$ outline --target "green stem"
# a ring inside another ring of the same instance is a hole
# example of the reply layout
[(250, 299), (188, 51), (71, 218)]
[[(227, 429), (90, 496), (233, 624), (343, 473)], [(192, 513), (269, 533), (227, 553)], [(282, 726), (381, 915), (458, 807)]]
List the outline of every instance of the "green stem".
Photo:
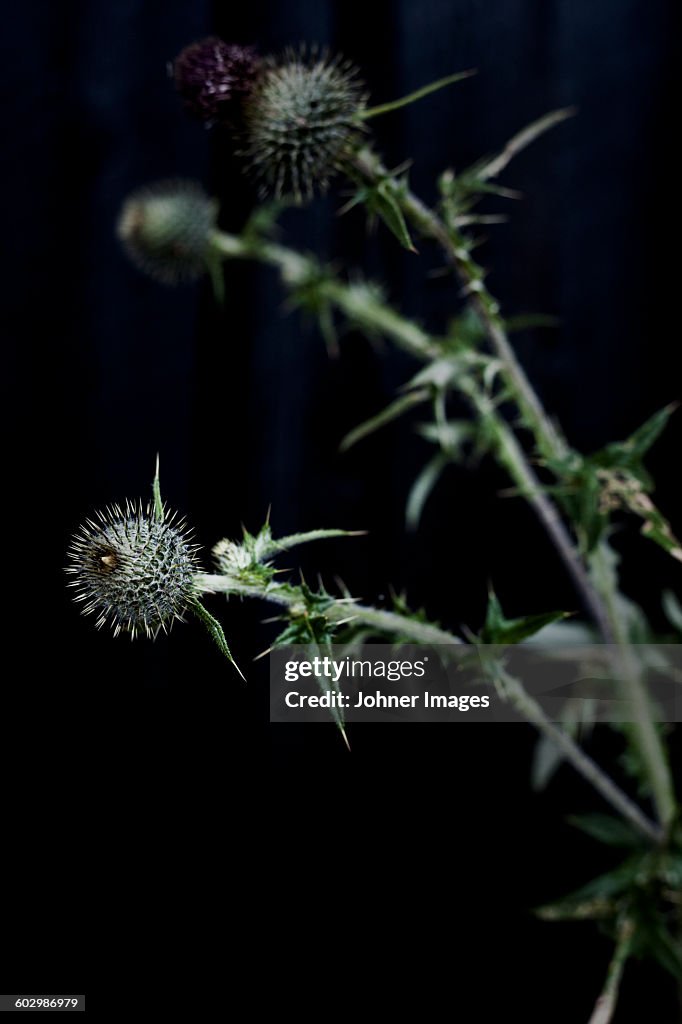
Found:
[(556, 426), (551, 422), (515, 354), (507, 335), (497, 302), (484, 285), (484, 271), (473, 259), (466, 238), (457, 230), (446, 226), (440, 218), (404, 185), (393, 178), (375, 154), (368, 149), (362, 149), (354, 158), (354, 168), (368, 182), (392, 182), (394, 198), (419, 233), (435, 241), (442, 247), (449, 262), (455, 269), (467, 293), (469, 303), (478, 316), (501, 363), (504, 377), (519, 406), (527, 425), (536, 438), (540, 452), (546, 457), (560, 459), (568, 453), (568, 446)]
[[(566, 440), (548, 416), (517, 358), (508, 338), (497, 302), (484, 285), (484, 271), (472, 258), (468, 241), (454, 225), (447, 225), (401, 182), (391, 176), (378, 157), (368, 149), (363, 149), (354, 157), (354, 171), (373, 184), (379, 181), (392, 185), (393, 196), (407, 217), (421, 234), (434, 240), (440, 245), (467, 292), (469, 303), (480, 319), (493, 350), (500, 361), (504, 380), (519, 409), (524, 423), (531, 431), (540, 454), (547, 459), (562, 461), (570, 451)], [(586, 569), (584, 561), (561, 521), (554, 503), (538, 491), (539, 483), (515, 437), (511, 433), (500, 447), (500, 454), (516, 480), (523, 478), (525, 491), (558, 550), (599, 630), (605, 643), (621, 645), (617, 667), (636, 712), (634, 735), (650, 784), (659, 820), (667, 828), (671, 825), (676, 809), (673, 783), (664, 748), (651, 716), (639, 671), (627, 647), (628, 640), (615, 606), (615, 592), (604, 595), (596, 589)]]
[(499, 414), (490, 398), (474, 386), (468, 386), (467, 393), (481, 420), (486, 423), (493, 438), (499, 462), (503, 465), (522, 494), (534, 509), (573, 580), (577, 591), (582, 595), (585, 604), (606, 643), (616, 643), (609, 616), (568, 532), (555, 504), (548, 497), (509, 425)]
[[(558, 746), (568, 761), (600, 794), (605, 800), (647, 838), (658, 843), (662, 838), (661, 832), (617, 786), (605, 772), (577, 745), (573, 739), (550, 721), (538, 703), (526, 691), (518, 680), (505, 675), (505, 684), (501, 693), (515, 708), (520, 715)], [(332, 600), (324, 613), (330, 622), (339, 624), (349, 622), (360, 623), (387, 633), (406, 638), (415, 643), (430, 645), (460, 645), (462, 641), (450, 633), (429, 623), (423, 623), (397, 613), (374, 608), (347, 600)], [(304, 602), (298, 588), (279, 583), (247, 584), (226, 575), (196, 574), (195, 586), (198, 593), (219, 593), (267, 601), (289, 610)]]
[[(629, 702), (633, 712), (632, 726), (635, 741), (651, 786), (652, 797), (656, 808), (657, 816), (666, 829), (671, 826), (676, 814), (676, 801), (671, 772), (661, 737), (652, 716), (650, 704), (639, 666), (629, 643), (627, 632), (616, 604), (617, 595), (613, 586), (605, 584), (601, 591), (602, 599), (613, 628), (615, 641), (617, 645), (616, 658), (619, 679), (625, 699)], [(604, 546), (600, 545), (592, 555), (596, 564), (602, 563), (605, 556)], [(603, 571), (598, 574), (600, 579), (608, 580), (609, 572)]]
[(212, 248), (226, 258), (251, 259), (276, 267), (280, 271), (283, 282), (288, 289), (295, 289), (315, 279), (318, 283), (318, 294), (332, 303), (352, 321), (387, 335), (399, 344), (401, 348), (422, 361), (429, 361), (441, 355), (441, 348), (422, 328), (402, 317), (389, 306), (374, 300), (363, 286), (345, 285), (333, 279), (324, 280), (320, 276), (322, 268), (316, 260), (264, 239), (252, 239), (215, 231), (211, 237)]
[[(555, 505), (546, 494), (511, 429), (473, 380), (462, 381), (459, 386), (467, 386), (466, 394), (479, 415), (485, 418), (491, 427), (497, 442), (498, 457), (533, 508), (547, 531), (606, 642), (615, 643), (614, 637), (602, 604), (571, 538)], [(392, 308), (370, 296), (366, 288), (345, 285), (335, 280), (322, 280), (318, 287), (321, 293), (356, 324), (385, 335), (401, 348), (422, 361), (428, 362), (443, 355), (443, 347), (418, 325), (403, 317)], [(255, 259), (279, 268), (285, 285), (294, 288), (312, 279), (319, 280), (320, 266), (315, 260), (267, 240), (249, 239), (215, 231), (212, 237), (213, 247), (225, 257)]]
[(626, 918), (621, 922), (616, 947), (609, 966), (603, 989), (598, 998), (588, 1024), (610, 1024), (614, 1015), (624, 968), (631, 951), (635, 931), (634, 924), (630, 919)]
[[(395, 344), (421, 361), (429, 362), (445, 355), (443, 346), (421, 328), (372, 295), (366, 286), (346, 285), (332, 278), (324, 279), (318, 261), (266, 239), (236, 236), (217, 231), (211, 237), (212, 249), (224, 258), (252, 259), (278, 268), (286, 288), (295, 289), (316, 280), (319, 294), (333, 304), (353, 322), (367, 329), (377, 331), (390, 338)], [(517, 487), (528, 501), (546, 530), (605, 642), (616, 645), (620, 642), (618, 616), (613, 614), (613, 603), (606, 602), (596, 588), (554, 502), (546, 493), (511, 428), (495, 409), (494, 405), (472, 378), (468, 377), (458, 382), (480, 417), (486, 421), (496, 442), (496, 453)], [(674, 817), (675, 809), (672, 781), (661, 741), (647, 708), (646, 697), (637, 673), (629, 670), (631, 659), (623, 658), (619, 670), (628, 670), (628, 695), (639, 693), (634, 706), (644, 716), (636, 723), (635, 731), (660, 821), (668, 826)], [(541, 419), (549, 423), (543, 412)]]
[[(402, 635), (415, 643), (437, 645), (461, 644), (462, 640), (430, 623), (423, 623), (396, 613), (362, 605), (351, 600), (338, 599), (330, 604), (323, 614), (333, 623), (350, 622), (361, 623), (384, 632)], [(213, 574), (196, 574), (195, 587), (199, 592), (214, 593), (220, 592), (243, 597), (260, 599), (288, 608), (300, 603), (302, 599), (297, 589), (285, 584), (272, 583), (265, 585), (246, 584), (230, 576)]]

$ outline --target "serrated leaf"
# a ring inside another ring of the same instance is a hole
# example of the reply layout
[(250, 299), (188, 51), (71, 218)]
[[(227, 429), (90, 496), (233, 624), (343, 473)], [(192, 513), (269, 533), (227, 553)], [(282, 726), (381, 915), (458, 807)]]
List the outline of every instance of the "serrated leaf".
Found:
[(523, 194), (517, 190), (489, 183), (481, 180), (464, 172), (459, 178), (459, 185), (466, 192), (476, 195), (490, 195), (513, 200), (520, 200)]
[(571, 107), (556, 110), (547, 114), (533, 122), (512, 137), (497, 156), (473, 168), (467, 173), (482, 181), (496, 177), (506, 168), (513, 158), (546, 132), (558, 124), (575, 115), (577, 108)]
[[(333, 677), (321, 673), (314, 676), (322, 695), (334, 694), (338, 697), (342, 692), (338, 681), (334, 681)], [(306, 648), (308, 659), (313, 665), (316, 657), (331, 656), (331, 647), (328, 639), (308, 644)], [(350, 751), (350, 746), (345, 729), (345, 722), (342, 708), (335, 701), (328, 710), (342, 736), (346, 746)]]
[(408, 530), (416, 530), (418, 526), (426, 502), (444, 469), (450, 461), (446, 454), (439, 452), (426, 465), (419, 474), (411, 487), (406, 506), (406, 526)]
[(671, 403), (654, 414), (625, 441), (622, 445), (629, 450), (637, 457), (641, 458), (652, 446), (665, 428), (669, 419), (678, 407), (678, 403)]
[(362, 121), (391, 112), (409, 105), (445, 87), (470, 77), (476, 73), (475, 69), (469, 69), (462, 72), (452, 74), (428, 84), (405, 96), (393, 101), (360, 111), (358, 115)]
[(387, 184), (383, 182), (374, 188), (367, 202), (368, 208), (380, 218), (397, 239), (403, 248), (412, 253), (417, 254), (417, 250), (412, 241), (400, 206)]
[(565, 618), (570, 614), (564, 611), (537, 614), (513, 619), (506, 618), (499, 601), (494, 592), (490, 590), (486, 618), (480, 639), (481, 643), (486, 644), (512, 645), (517, 644), (535, 634), (548, 625)]
[(631, 848), (641, 846), (641, 839), (625, 821), (605, 814), (596, 813), (585, 815), (576, 815), (569, 817), (569, 823), (592, 838), (606, 845), (618, 847)]
[(642, 463), (643, 458), (661, 434), (673, 412), (677, 409), (677, 404), (670, 404), (657, 412), (624, 441), (612, 442), (593, 454), (585, 462), (592, 466), (608, 470), (627, 470), (645, 486), (647, 490), (651, 490), (651, 483)]
[(633, 953), (638, 956), (647, 956), (652, 958), (678, 981), (682, 981), (682, 954), (679, 945), (671, 934), (659, 913), (655, 912), (647, 919), (638, 922), (638, 928), (636, 940), (633, 944)]
[(294, 547), (321, 540), (343, 537), (356, 537), (365, 535), (367, 531), (350, 531), (331, 528), (333, 529), (319, 529), (300, 533), (281, 538), (273, 539), (263, 548), (261, 558), (267, 558)]
[(197, 598), (190, 604), (190, 609), (202, 623), (222, 654), (226, 657), (236, 670), (242, 679), (246, 681), (244, 676), (233, 657), (227, 644), (224, 632), (220, 623), (207, 610)]
[(647, 870), (646, 855), (634, 855), (614, 869), (595, 878), (567, 896), (551, 905), (555, 911), (559, 911), (563, 908), (568, 916), (572, 908), (595, 901), (602, 903), (620, 897), (631, 889)]
[(396, 400), (379, 413), (357, 426), (344, 437), (340, 445), (340, 451), (346, 451), (361, 440), (370, 435), (401, 416), (411, 409), (432, 397), (430, 391), (426, 389), (418, 389), (407, 393)]
[(642, 535), (653, 541), (677, 561), (682, 561), (682, 545), (673, 533), (670, 524), (644, 492), (640, 491), (639, 493), (633, 494), (628, 502), (629, 509), (644, 520), (641, 530)]

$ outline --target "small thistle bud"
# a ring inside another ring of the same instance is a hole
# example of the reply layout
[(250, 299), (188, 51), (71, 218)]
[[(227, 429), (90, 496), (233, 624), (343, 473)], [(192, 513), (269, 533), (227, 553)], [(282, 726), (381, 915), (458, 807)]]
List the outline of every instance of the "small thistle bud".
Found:
[(160, 519), (154, 516), (152, 506), (144, 509), (141, 502), (138, 506), (127, 504), (124, 510), (117, 506), (98, 514), (96, 522), (89, 519), (72, 541), (69, 551), (70, 563), (66, 571), (74, 577), (69, 585), (77, 590), (76, 601), (84, 603), (83, 614), (97, 614), (97, 629), (108, 623), (116, 635), (125, 630), (133, 637), (142, 632), (153, 638), (163, 629), (166, 633), (175, 619), (182, 621), (183, 613), (194, 598), (194, 576), (198, 569), (196, 550), (183, 523), (174, 522), (174, 517)]
[(146, 273), (165, 284), (174, 284), (198, 279), (206, 270), (209, 236), (215, 225), (217, 210), (215, 202), (194, 182), (168, 180), (136, 191), (125, 202), (118, 220), (117, 233), (133, 263)]
[(219, 124), (234, 126), (241, 123), (241, 106), (255, 85), (260, 67), (260, 61), (254, 48), (227, 43), (216, 37), (209, 37), (185, 48), (174, 61), (172, 70), (176, 85), (188, 111), (208, 125)]
[(366, 99), (355, 68), (347, 62), (303, 52), (299, 55), (287, 53), (282, 64), (271, 62), (263, 67), (258, 83), (245, 107), (245, 143), (242, 152), (264, 195), (272, 193), (278, 197), (291, 195), (299, 201), (327, 188), (330, 177), (343, 167), (347, 155), (360, 144), (363, 128), (358, 114), (363, 109)]

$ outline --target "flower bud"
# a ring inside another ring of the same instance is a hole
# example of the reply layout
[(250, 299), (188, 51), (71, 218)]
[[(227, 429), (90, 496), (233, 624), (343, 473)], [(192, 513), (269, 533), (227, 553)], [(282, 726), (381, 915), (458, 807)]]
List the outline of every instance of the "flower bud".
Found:
[(97, 629), (108, 624), (117, 636), (123, 630), (133, 637), (142, 632), (154, 638), (162, 628), (166, 632), (176, 619), (180, 620), (194, 596), (194, 576), (198, 569), (196, 550), (184, 525), (166, 517), (162, 521), (155, 517), (151, 507), (144, 509), (141, 503), (137, 506), (128, 503), (124, 510), (116, 506), (98, 514), (96, 521), (88, 520), (72, 541), (68, 552), (70, 563), (66, 570), (73, 578), (69, 585), (77, 590), (75, 601), (84, 602), (83, 614), (97, 614)]
[(292, 196), (299, 201), (327, 188), (330, 177), (343, 167), (346, 158), (361, 142), (363, 127), (358, 115), (366, 100), (354, 66), (346, 62), (303, 52), (299, 55), (287, 53), (282, 63), (271, 62), (263, 66), (258, 82), (245, 106), (245, 140), (242, 152), (264, 195)]
[(133, 263), (146, 273), (165, 284), (174, 284), (197, 279), (205, 272), (210, 233), (214, 229), (217, 214), (216, 203), (195, 182), (168, 180), (141, 189), (132, 194), (125, 202), (118, 220), (117, 233)]

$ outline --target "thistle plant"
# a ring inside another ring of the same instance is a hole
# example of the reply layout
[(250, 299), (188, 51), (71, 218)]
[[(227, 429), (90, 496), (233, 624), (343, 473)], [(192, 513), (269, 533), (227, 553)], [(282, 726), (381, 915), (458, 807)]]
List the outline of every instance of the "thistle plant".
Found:
[[(569, 898), (540, 912), (547, 919), (594, 919), (613, 936), (615, 952), (591, 1020), (605, 1024), (614, 1016), (622, 969), (630, 957), (648, 955), (682, 979), (682, 960), (676, 915), (682, 889), (682, 834), (665, 733), (654, 719), (638, 645), (657, 641), (644, 611), (620, 590), (619, 558), (610, 541), (617, 517), (631, 516), (643, 536), (680, 562), (682, 546), (652, 497), (654, 485), (643, 462), (673, 411), (666, 407), (627, 438), (588, 456), (574, 449), (544, 409), (509, 340), (520, 324), (501, 310), (474, 255), (478, 227), (500, 219), (477, 211), (482, 196), (506, 198), (512, 193), (497, 181), (518, 153), (575, 112), (553, 111), (522, 130), (495, 154), (458, 173), (446, 168), (438, 180), (439, 202), (432, 209), (410, 190), (405, 169), (387, 170), (373, 145), (367, 122), (471, 74), (461, 71), (399, 100), (371, 108), (353, 65), (310, 49), (257, 59), (253, 52), (211, 39), (189, 46), (174, 63), (175, 81), (191, 112), (232, 137), (235, 153), (265, 195), (300, 203), (327, 189), (335, 176), (354, 192), (341, 211), (364, 209), (371, 219), (379, 218), (405, 249), (415, 252), (420, 236), (438, 243), (453, 279), (453, 318), (446, 335), (435, 335), (388, 303), (379, 285), (330, 267), (272, 239), (282, 202), (258, 208), (237, 235), (216, 228), (217, 205), (197, 186), (165, 184), (138, 192), (124, 204), (118, 231), (136, 265), (161, 281), (172, 284), (211, 271), (215, 284), (230, 260), (248, 260), (276, 267), (292, 305), (314, 313), (329, 344), (345, 326), (382, 337), (411, 355), (418, 366), (389, 406), (341, 440), (344, 451), (397, 418), (421, 413), (416, 429), (433, 447), (433, 454), (416, 479), (407, 503), (407, 525), (414, 530), (446, 467), (471, 455), (492, 457), (505, 469), (516, 492), (531, 505), (571, 578), (584, 616), (583, 635), (607, 644), (612, 670), (635, 713), (626, 731), (633, 794), (627, 792), (580, 748), (572, 722), (557, 726), (501, 663), (488, 659), (489, 681), (539, 732), (543, 763), (568, 761), (608, 804), (612, 813), (574, 821), (579, 828), (626, 855), (625, 860)], [(155, 634), (191, 609), (204, 623), (225, 654), (231, 657), (220, 625), (201, 604), (202, 595), (222, 594), (271, 602), (284, 622), (274, 646), (305, 641), (323, 646), (349, 634), (448, 647), (519, 643), (550, 628), (557, 637), (566, 627), (564, 611), (508, 620), (492, 591), (484, 624), (456, 635), (399, 602), (383, 609), (279, 577), (274, 564), (278, 554), (300, 544), (343, 534), (341, 530), (320, 530), (275, 541), (267, 524), (255, 534), (219, 541), (213, 549), (214, 573), (202, 573), (183, 528), (164, 518), (156, 473), (153, 514), (136, 505), (114, 510), (87, 525), (73, 543), (70, 570), (86, 608), (120, 632)], [(682, 636), (682, 610), (670, 595), (665, 604), (675, 635)], [(464, 398), (471, 416), (453, 420), (450, 397)], [(346, 740), (346, 725), (338, 712), (333, 717)]]

